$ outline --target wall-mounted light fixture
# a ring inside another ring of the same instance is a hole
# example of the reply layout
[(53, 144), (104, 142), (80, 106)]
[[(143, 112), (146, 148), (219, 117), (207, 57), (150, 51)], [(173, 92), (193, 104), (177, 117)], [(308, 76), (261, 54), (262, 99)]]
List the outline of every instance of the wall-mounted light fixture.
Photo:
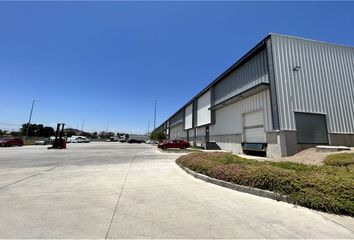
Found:
[(297, 65), (293, 67), (293, 71), (295, 72), (299, 71), (301, 67), (298, 65)]

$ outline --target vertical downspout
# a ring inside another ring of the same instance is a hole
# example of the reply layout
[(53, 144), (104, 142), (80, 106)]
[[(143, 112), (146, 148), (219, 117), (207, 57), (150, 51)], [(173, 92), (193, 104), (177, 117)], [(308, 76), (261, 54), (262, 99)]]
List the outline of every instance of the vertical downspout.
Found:
[(197, 100), (194, 100), (193, 103), (193, 110), (192, 119), (194, 134), (193, 146), (196, 146), (197, 136), (196, 137), (197, 129), (196, 131), (197, 123)]
[[(270, 90), (270, 96), (271, 110), (272, 120), (273, 130), (278, 130), (277, 139), (277, 144), (279, 144), (280, 150), (280, 154), (283, 156), (287, 156), (287, 151), (286, 138), (285, 134), (279, 131), (280, 129), (279, 112), (277, 96), (276, 82), (275, 75), (273, 48), (273, 45), (272, 40), (273, 36), (271, 34), (270, 37), (266, 40), (267, 54), (268, 73), (269, 78)], [(278, 140), (278, 136), (279, 138), (279, 143)]]
[(271, 107), (272, 121), (273, 129), (276, 130), (280, 130), (279, 119), (278, 105), (277, 98), (276, 82), (275, 77), (275, 72), (273, 58), (272, 40), (272, 36), (270, 34), (270, 37), (266, 40), (267, 54), (267, 58), (268, 72), (270, 88), (270, 97)]

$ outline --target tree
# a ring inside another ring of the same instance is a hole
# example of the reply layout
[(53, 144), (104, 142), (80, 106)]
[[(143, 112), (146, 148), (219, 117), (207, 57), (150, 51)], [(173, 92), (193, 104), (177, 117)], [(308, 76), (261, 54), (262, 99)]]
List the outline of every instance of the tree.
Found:
[[(53, 128), (48, 126), (44, 126), (43, 124), (30, 124), (29, 127), (28, 132), (28, 136), (43, 137), (49, 137), (55, 134), (53, 133), (55, 132)], [(20, 130), (20, 134), (22, 135), (26, 135), (27, 131), (28, 124), (26, 123), (27, 124), (22, 124), (22, 126)]]
[(93, 138), (97, 138), (98, 137), (98, 133), (97, 132), (93, 132), (92, 135)]
[(105, 138), (103, 139), (113, 137), (115, 134), (113, 132), (109, 132), (103, 131), (99, 133), (99, 137), (101, 138)]
[(54, 135), (55, 133), (54, 129), (51, 127), (45, 126), (43, 129), (42, 136), (45, 137), (49, 137)]
[(67, 137), (72, 137), (70, 136), (76, 135), (76, 131), (70, 128), (68, 129), (63, 130), (65, 131)]
[(151, 132), (150, 139), (152, 140), (156, 140), (160, 141), (166, 139), (166, 135), (163, 130), (164, 129), (155, 129), (155, 130)]
[(20, 135), (20, 132), (14, 131), (12, 131), (8, 134), (15, 137)]
[(7, 133), (7, 131), (5, 130), (1, 130), (0, 128), (0, 136), (6, 135)]

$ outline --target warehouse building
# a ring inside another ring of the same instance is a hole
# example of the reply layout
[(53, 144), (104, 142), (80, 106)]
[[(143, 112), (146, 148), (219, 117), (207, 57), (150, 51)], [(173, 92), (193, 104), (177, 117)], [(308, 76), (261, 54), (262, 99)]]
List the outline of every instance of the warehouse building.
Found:
[(354, 146), (354, 48), (323, 42), (275, 34), (269, 34), (259, 43), (239, 60), (205, 88), (161, 125), (169, 139), (184, 139), (196, 146), (201, 146), (208, 149), (218, 148), (238, 153), (252, 153), (261, 152), (270, 157), (290, 156), (304, 149), (318, 145), (337, 145)]

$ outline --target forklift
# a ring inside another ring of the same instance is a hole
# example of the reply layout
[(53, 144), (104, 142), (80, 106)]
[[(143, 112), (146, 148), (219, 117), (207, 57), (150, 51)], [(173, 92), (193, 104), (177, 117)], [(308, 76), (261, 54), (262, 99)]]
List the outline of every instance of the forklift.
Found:
[(63, 123), (59, 123), (58, 122), (56, 131), (55, 136), (55, 138), (53, 142), (51, 147), (48, 147), (48, 149), (66, 149), (66, 141), (63, 137), (64, 133), (64, 128), (65, 124)]

